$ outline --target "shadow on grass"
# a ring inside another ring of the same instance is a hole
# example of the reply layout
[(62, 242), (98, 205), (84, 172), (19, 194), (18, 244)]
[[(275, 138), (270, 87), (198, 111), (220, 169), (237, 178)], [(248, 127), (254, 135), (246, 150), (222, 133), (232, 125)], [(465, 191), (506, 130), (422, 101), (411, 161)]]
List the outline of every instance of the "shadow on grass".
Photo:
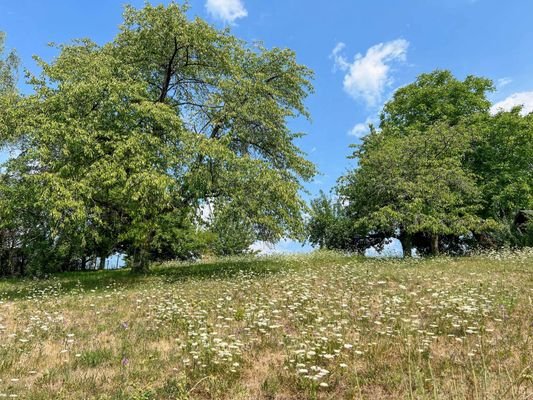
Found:
[(279, 272), (294, 267), (294, 264), (287, 259), (279, 258), (243, 258), (239, 259), (216, 260), (212, 262), (192, 263), (170, 263), (155, 267), (151, 273), (154, 276), (164, 277), (166, 281), (173, 282), (178, 282), (185, 281), (189, 279), (226, 279), (234, 277), (241, 274), (253, 274), (256, 276), (264, 276)]
[(223, 259), (210, 262), (187, 263), (175, 262), (153, 265), (150, 272), (144, 275), (134, 274), (128, 269), (95, 271), (68, 272), (52, 274), (45, 279), (25, 278), (6, 278), (0, 279), (0, 300), (14, 300), (27, 298), (31, 296), (54, 295), (63, 295), (76, 291), (80, 292), (108, 290), (113, 287), (124, 289), (131, 289), (158, 279), (162, 279), (166, 282), (171, 283), (184, 282), (191, 279), (228, 279), (244, 273), (259, 276), (264, 276), (276, 273), (294, 266), (294, 262), (282, 257), (275, 257), (255, 258), (249, 257), (234, 259)]

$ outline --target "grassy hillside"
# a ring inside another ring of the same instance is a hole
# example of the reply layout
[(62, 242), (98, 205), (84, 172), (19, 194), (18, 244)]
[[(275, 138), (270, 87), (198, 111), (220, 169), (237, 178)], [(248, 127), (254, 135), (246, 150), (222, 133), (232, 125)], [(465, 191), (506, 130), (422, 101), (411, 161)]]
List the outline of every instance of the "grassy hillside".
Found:
[(364, 259), (317, 253), (309, 256), (230, 260), (196, 264), (172, 264), (156, 267), (150, 276), (132, 276), (126, 271), (106, 271), (55, 276), (44, 280), (0, 280), (0, 397), (31, 399), (372, 399), (531, 399), (533, 395), (532, 367), (533, 359), (533, 252), (454, 259), (444, 258), (409, 261)]

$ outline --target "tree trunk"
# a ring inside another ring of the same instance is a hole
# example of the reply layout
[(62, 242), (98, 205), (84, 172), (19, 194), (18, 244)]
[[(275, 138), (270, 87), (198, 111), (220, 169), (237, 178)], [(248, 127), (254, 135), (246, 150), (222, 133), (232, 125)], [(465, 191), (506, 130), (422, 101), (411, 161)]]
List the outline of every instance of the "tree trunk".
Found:
[(433, 256), (437, 256), (440, 254), (439, 249), (439, 236), (438, 234), (434, 234), (432, 235), (431, 236), (431, 253)]
[(149, 252), (145, 249), (142, 248), (137, 250), (134, 254), (133, 259), (131, 271), (133, 273), (140, 274), (144, 274), (149, 272)]
[(399, 239), (402, 245), (403, 255), (404, 259), (406, 257), (411, 257), (412, 255), (412, 235), (404, 232), (405, 233), (401, 233)]
[(99, 264), (98, 269), (100, 270), (104, 270), (105, 268), (105, 262), (107, 257), (103, 255), (100, 255), (99, 258)]
[(21, 276), (25, 276), (26, 271), (25, 270), (25, 266), (24, 262), (20, 256), (19, 254), (17, 261), (19, 265), (19, 269), (20, 273)]

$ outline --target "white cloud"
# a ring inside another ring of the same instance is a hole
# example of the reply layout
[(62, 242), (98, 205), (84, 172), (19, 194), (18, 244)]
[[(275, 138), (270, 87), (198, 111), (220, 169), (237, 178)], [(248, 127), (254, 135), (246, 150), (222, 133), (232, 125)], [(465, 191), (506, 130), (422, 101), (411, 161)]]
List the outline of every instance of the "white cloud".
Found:
[(374, 106), (380, 101), (385, 90), (392, 82), (390, 75), (390, 69), (393, 62), (405, 61), (409, 42), (403, 39), (398, 39), (384, 43), (380, 43), (369, 48), (364, 56), (359, 53), (355, 56), (353, 62), (349, 62), (341, 53), (345, 47), (344, 43), (338, 43), (333, 50), (331, 56), (335, 62), (335, 67), (345, 72), (343, 84), (344, 90), (351, 96), (356, 99), (363, 99), (370, 106)]
[(344, 56), (340, 54), (345, 47), (346, 47), (345, 43), (341, 42), (339, 42), (335, 47), (332, 52), (330, 56), (330, 58), (334, 59), (335, 63), (334, 65), (335, 69), (340, 68), (338, 69), (344, 70), (348, 69), (350, 64), (347, 62)]
[(500, 111), (507, 111), (511, 110), (514, 106), (523, 106), (522, 111), (523, 115), (533, 112), (533, 91), (528, 92), (521, 92), (515, 93), (509, 96), (503, 100), (497, 103), (492, 106), (491, 111), (494, 114)]
[(207, 0), (205, 6), (210, 15), (225, 22), (232, 23), (237, 19), (245, 17), (249, 14), (248, 13), (242, 1), (243, 0)]
[(364, 123), (358, 123), (350, 130), (348, 134), (355, 137), (360, 138), (365, 135), (368, 131), (368, 125), (367, 125)]
[(353, 136), (357, 138), (361, 138), (370, 132), (369, 126), (370, 124), (374, 124), (374, 126), (377, 122), (377, 119), (373, 117), (367, 117), (364, 123), (357, 123), (348, 133), (348, 135)]

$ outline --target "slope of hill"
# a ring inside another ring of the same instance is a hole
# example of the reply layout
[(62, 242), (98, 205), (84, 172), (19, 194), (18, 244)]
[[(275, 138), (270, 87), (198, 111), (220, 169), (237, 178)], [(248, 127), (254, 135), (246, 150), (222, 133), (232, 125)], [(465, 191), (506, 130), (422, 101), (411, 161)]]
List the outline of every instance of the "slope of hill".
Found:
[(404, 261), (354, 258), (330, 253), (258, 259), (232, 259), (194, 264), (171, 264), (155, 267), (151, 276), (131, 276), (128, 271), (105, 271), (54, 276), (45, 280), (0, 280), (0, 397), (32, 399), (364, 399), (530, 399), (533, 394), (532, 367), (533, 252), (525, 251), (518, 253), (501, 253), (468, 258), (442, 258)]

